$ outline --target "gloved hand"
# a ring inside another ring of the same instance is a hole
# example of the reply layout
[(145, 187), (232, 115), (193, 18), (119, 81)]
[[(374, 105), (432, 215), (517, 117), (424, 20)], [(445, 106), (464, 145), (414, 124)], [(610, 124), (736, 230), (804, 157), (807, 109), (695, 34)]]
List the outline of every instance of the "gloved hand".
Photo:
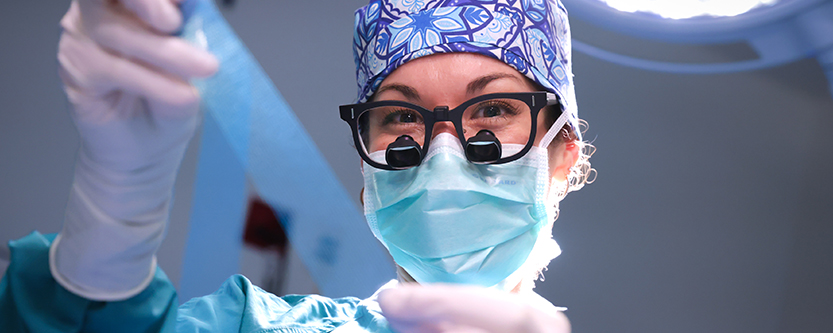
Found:
[(381, 291), (377, 299), (384, 315), (393, 329), (401, 333), (454, 332), (510, 332), (514, 333), (535, 332), (570, 332), (570, 325), (565, 315), (547, 301), (536, 295), (513, 294), (484, 288), (468, 286), (444, 285), (407, 285)]
[(89, 299), (107, 301), (126, 299), (142, 291), (152, 279), (156, 266), (154, 254), (163, 239), (176, 173), (186, 148), (198, 124), (199, 95), (187, 79), (210, 76), (218, 69), (218, 62), (211, 54), (170, 35), (180, 27), (183, 20), (174, 0), (74, 0), (61, 22), (63, 29), (58, 51), (59, 73), (71, 106), (71, 115), (79, 132), (81, 143), (63, 228), (50, 249), (50, 268), (53, 276), (64, 288)]

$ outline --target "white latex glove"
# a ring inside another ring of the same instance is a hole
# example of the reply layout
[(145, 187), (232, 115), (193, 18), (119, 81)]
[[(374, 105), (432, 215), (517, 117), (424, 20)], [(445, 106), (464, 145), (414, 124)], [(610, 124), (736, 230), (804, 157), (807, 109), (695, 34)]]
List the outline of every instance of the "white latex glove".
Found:
[(71, 107), (71, 115), (79, 132), (81, 143), (63, 228), (50, 249), (50, 267), (53, 277), (65, 288), (88, 299), (108, 301), (126, 299), (142, 291), (152, 279), (156, 266), (154, 254), (163, 239), (176, 173), (188, 143), (198, 124), (198, 92), (186, 81), (191, 78), (210, 76), (218, 69), (218, 62), (212, 55), (170, 35), (183, 23), (175, 0), (74, 0), (61, 22), (63, 29), (58, 52), (59, 70)]
[(566, 316), (555, 307), (539, 296), (514, 294), (480, 287), (445, 285), (406, 285), (382, 291), (377, 298), (384, 315), (393, 329), (400, 333), (455, 332), (509, 332), (513, 333), (536, 332), (570, 332), (570, 325)]

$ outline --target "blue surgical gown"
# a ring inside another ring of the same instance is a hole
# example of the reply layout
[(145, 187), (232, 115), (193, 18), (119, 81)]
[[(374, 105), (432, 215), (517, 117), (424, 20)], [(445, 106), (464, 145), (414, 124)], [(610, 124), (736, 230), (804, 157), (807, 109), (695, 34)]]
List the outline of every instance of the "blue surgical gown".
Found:
[(251, 284), (249, 280), (240, 275), (231, 276), (214, 294), (192, 299), (179, 307), (174, 287), (163, 271), (157, 268), (153, 281), (145, 290), (130, 299), (114, 302), (91, 301), (66, 290), (53, 279), (49, 270), (48, 251), (54, 235), (45, 236), (36, 232), (19, 240), (10, 242), (11, 262), (0, 284), (0, 332), (265, 332), (275, 333), (336, 332), (391, 332), (374, 297), (364, 300), (351, 297), (332, 299), (316, 295), (293, 295), (278, 297)]

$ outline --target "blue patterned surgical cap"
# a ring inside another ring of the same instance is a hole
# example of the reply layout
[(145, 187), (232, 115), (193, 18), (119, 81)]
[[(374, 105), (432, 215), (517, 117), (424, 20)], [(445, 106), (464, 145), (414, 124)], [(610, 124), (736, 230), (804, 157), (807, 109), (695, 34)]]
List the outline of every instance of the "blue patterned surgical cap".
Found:
[(572, 77), (570, 31), (566, 10), (559, 0), (373, 0), (366, 6), (358, 9), (355, 14), (355, 28), (353, 44), (355, 61), (357, 68), (358, 102), (364, 102), (377, 90), (383, 80), (399, 66), (411, 60), (436, 53), (467, 52), (482, 54), (502, 61), (560, 97), (570, 117), (569, 121), (574, 129), (579, 129)]

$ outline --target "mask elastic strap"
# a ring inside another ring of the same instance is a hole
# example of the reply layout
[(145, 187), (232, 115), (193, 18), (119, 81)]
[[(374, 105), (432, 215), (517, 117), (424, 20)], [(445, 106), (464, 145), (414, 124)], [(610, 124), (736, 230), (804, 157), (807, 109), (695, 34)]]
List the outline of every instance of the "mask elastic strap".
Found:
[(544, 148), (548, 147), (549, 145), (562, 128), (567, 122), (569, 118), (569, 114), (565, 111), (566, 112), (562, 112), (558, 119), (555, 122), (549, 129), (541, 141), (538, 146)]

